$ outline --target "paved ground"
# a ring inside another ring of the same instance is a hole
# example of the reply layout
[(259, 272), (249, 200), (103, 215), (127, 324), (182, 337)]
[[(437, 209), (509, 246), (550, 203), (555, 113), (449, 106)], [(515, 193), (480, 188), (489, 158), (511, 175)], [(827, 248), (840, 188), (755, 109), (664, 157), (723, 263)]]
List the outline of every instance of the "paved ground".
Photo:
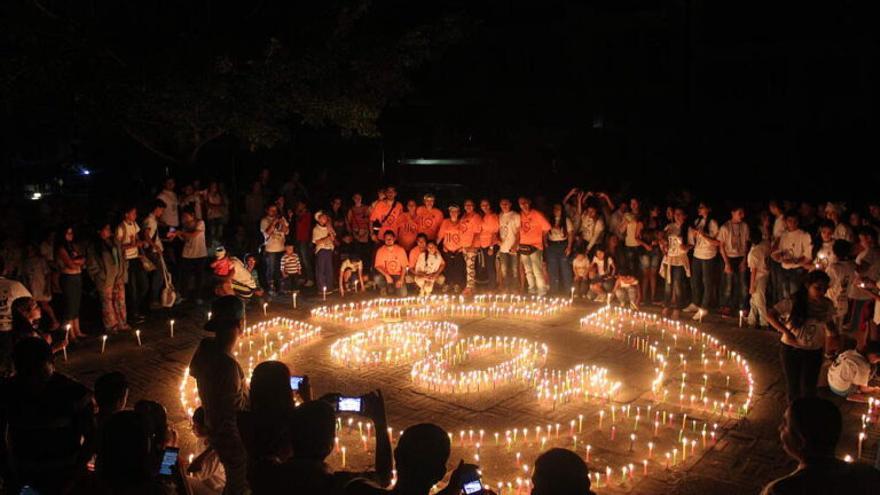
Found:
[[(701, 327), (750, 359), (758, 386), (753, 410), (745, 420), (721, 424), (717, 446), (706, 450), (697, 449), (696, 456), (672, 471), (652, 466), (648, 477), (638, 476), (631, 482), (598, 488), (599, 493), (691, 494), (712, 492), (717, 495), (755, 493), (769, 480), (792, 469), (780, 448), (776, 429), (784, 406), (784, 387), (779, 370), (777, 337), (772, 333), (734, 327), (735, 323), (708, 318)], [(530, 425), (561, 422), (565, 431), (569, 420), (581, 412), (587, 418), (594, 416), (599, 405), (561, 407), (555, 410), (535, 402), (522, 388), (509, 387), (497, 392), (464, 396), (439, 396), (423, 392), (410, 384), (407, 365), (392, 369), (348, 370), (329, 361), (328, 346), (340, 336), (351, 333), (351, 329), (325, 324), (322, 338), (285, 357), (296, 374), (309, 374), (318, 393), (333, 391), (356, 394), (381, 386), (387, 398), (390, 423), (395, 428), (422, 421), (437, 422), (452, 432), (486, 429), (481, 463), (487, 472), (512, 471), (514, 452), (494, 447), (491, 432)], [(141, 327), (143, 345), (139, 347), (134, 336), (113, 336), (108, 340), (105, 353), (101, 355), (99, 338), (70, 351), (69, 362), (58, 362), (59, 369), (91, 385), (97, 376), (112, 369), (125, 372), (132, 385), (132, 401), (144, 398), (156, 399), (167, 406), (170, 418), (182, 434), (184, 451), (192, 445), (186, 418), (178, 403), (180, 378), (200, 337), (207, 310), (189, 309), (156, 318)], [(547, 342), (551, 350), (547, 366), (564, 368), (582, 360), (609, 368), (610, 374), (623, 380), (627, 385), (618, 400), (622, 403), (637, 401), (649, 388), (648, 360), (623, 344), (579, 331), (578, 319), (596, 308), (592, 305), (580, 304), (558, 316), (540, 321), (505, 319), (457, 319), (463, 336), (475, 334), (520, 336)], [(606, 435), (587, 425), (579, 446), (580, 454), (586, 441), (597, 445), (590, 464), (639, 462), (646, 454), (627, 454), (626, 441), (609, 442)], [(856, 454), (856, 435), (865, 406), (839, 402), (847, 418), (847, 429), (840, 453)], [(349, 465), (362, 465), (367, 459), (358, 445), (357, 425), (352, 425), (352, 433), (346, 431), (342, 441), (349, 445)], [(289, 301), (270, 308), (269, 314), (306, 320), (308, 301), (302, 301), (304, 307), (291, 311)], [(878, 431), (872, 430), (864, 444), (863, 459), (875, 457)], [(460, 448), (454, 437), (454, 454), (472, 461), (476, 450), (472, 443)], [(523, 462), (530, 462), (540, 447), (536, 442), (513, 449), (523, 451)], [(170, 339), (167, 319), (175, 318), (175, 337)], [(250, 318), (255, 321), (262, 317), (261, 310), (251, 311)], [(547, 448), (568, 440), (556, 441), (551, 434)], [(669, 445), (658, 441), (658, 452)]]

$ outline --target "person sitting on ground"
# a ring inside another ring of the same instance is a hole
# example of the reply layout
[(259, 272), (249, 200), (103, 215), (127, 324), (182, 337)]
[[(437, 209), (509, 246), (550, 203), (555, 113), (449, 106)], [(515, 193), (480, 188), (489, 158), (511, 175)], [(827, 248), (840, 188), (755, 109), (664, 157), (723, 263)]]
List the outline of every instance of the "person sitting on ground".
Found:
[(376, 437), (375, 458), (375, 471), (357, 473), (331, 470), (324, 460), (334, 451), (337, 419), (334, 407), (327, 401), (333, 399), (334, 395), (327, 396), (327, 400), (308, 401), (296, 409), (291, 422), (291, 445), (294, 456), (286, 462), (274, 464), (266, 463), (256, 466), (251, 481), (251, 487), (255, 495), (286, 492), (331, 495), (344, 493), (345, 485), (355, 478), (368, 478), (386, 487), (390, 482), (392, 474), (391, 444), (387, 428), (384, 400), (379, 390), (363, 396), (364, 417), (373, 420)]
[(0, 430), (6, 433), (0, 437), (0, 452), (7, 461), (3, 487), (10, 493), (19, 493), (23, 485), (29, 485), (40, 493), (60, 493), (70, 488), (76, 478), (86, 472), (86, 466), (94, 452), (95, 412), (91, 393), (85, 386), (55, 371), (53, 356), (49, 345), (44, 339), (29, 337), (18, 342), (13, 350), (14, 376), (2, 385), (0, 392)]
[(193, 412), (192, 423), (192, 431), (203, 451), (194, 457), (187, 469), (194, 495), (214, 495), (221, 492), (226, 482), (225, 473), (216, 452), (208, 440), (208, 434), (205, 422), (204, 407), (199, 407)]
[(589, 286), (590, 261), (585, 252), (578, 252), (575, 256), (572, 262), (573, 276), (573, 284), (575, 288), (575, 296), (580, 297), (586, 297), (589, 292)]
[(587, 464), (575, 453), (569, 450), (555, 447), (540, 455), (535, 462), (532, 478), (533, 487), (530, 495), (596, 495), (590, 490), (591, 483)]
[[(380, 488), (366, 480), (356, 479), (346, 487), (346, 495), (381, 495), (385, 494), (406, 495), (427, 495), (432, 492), (434, 486), (446, 476), (448, 461), (451, 449), (451, 444), (448, 433), (437, 425), (425, 423), (408, 427), (401, 436), (394, 453), (394, 457), (398, 478), (393, 488), (389, 490)], [(479, 468), (460, 461), (451, 475), (447, 486), (436, 493), (438, 495), (459, 495), (462, 491), (462, 484), (465, 474)], [(493, 495), (492, 490), (485, 490), (485, 495)]]
[(835, 358), (828, 370), (828, 383), (831, 391), (838, 395), (855, 400), (866, 399), (860, 394), (876, 394), (880, 391), (880, 387), (870, 386), (869, 382), (874, 375), (875, 367), (880, 361), (880, 342), (869, 342), (861, 352), (854, 349), (842, 352)]
[(63, 336), (59, 337), (52, 334), (52, 332), (42, 332), (39, 328), (39, 323), (42, 316), (42, 311), (40, 306), (37, 301), (30, 297), (21, 297), (16, 299), (12, 303), (12, 337), (14, 343), (28, 337), (37, 337), (43, 339), (52, 346), (53, 353), (61, 351), (66, 345)]
[(222, 245), (215, 248), (215, 260), (210, 264), (214, 277), (214, 292), (215, 296), (234, 295), (235, 293), (233, 286), (234, 271), (235, 267), (232, 258), (228, 254), (226, 250)]
[(605, 298), (613, 291), (615, 283), (615, 276), (617, 271), (614, 259), (606, 254), (604, 247), (600, 246), (595, 250), (590, 267), (592, 274), (590, 289), (591, 290), (589, 299), (604, 302)]
[(813, 397), (806, 397), (794, 400), (786, 410), (780, 430), (780, 439), (786, 454), (798, 462), (798, 467), (793, 473), (773, 481), (764, 487), (761, 495), (803, 495), (807, 494), (826, 495), (866, 495), (875, 493), (880, 483), (880, 472), (865, 464), (857, 463), (848, 463), (835, 457), (835, 452), (842, 428), (842, 418), (840, 412), (834, 404), (827, 400)]
[(98, 487), (92, 486), (82, 492), (111, 495), (120, 494), (153, 494), (162, 495), (175, 493), (163, 483), (151, 468), (152, 452), (150, 446), (149, 433), (141, 415), (133, 411), (122, 411), (113, 415), (106, 421), (95, 464)]
[(134, 406), (134, 411), (141, 415), (147, 428), (151, 447), (153, 452), (152, 461), (152, 466), (157, 472), (162, 461), (165, 449), (170, 447), (174, 448), (178, 447), (178, 433), (168, 422), (167, 411), (163, 405), (155, 401), (149, 400), (139, 400)]
[(374, 277), (375, 284), (383, 296), (393, 292), (402, 297), (408, 295), (404, 277), (408, 267), (408, 257), (404, 248), (396, 244), (396, 237), (393, 231), (388, 230), (383, 234), (384, 245), (378, 248), (375, 255), (374, 266), (376, 273)]
[(419, 287), (420, 291), (419, 295), (424, 297), (432, 294), (435, 285), (443, 286), (444, 278), (442, 274), (445, 267), (445, 261), (440, 253), (435, 241), (428, 241), (426, 245), (426, 251), (422, 254), (418, 256), (414, 270), (414, 282)]
[(613, 291), (619, 303), (623, 306), (628, 306), (637, 312), (639, 310), (640, 294), (641, 293), (638, 279), (632, 275), (621, 274), (616, 277), (615, 285)]

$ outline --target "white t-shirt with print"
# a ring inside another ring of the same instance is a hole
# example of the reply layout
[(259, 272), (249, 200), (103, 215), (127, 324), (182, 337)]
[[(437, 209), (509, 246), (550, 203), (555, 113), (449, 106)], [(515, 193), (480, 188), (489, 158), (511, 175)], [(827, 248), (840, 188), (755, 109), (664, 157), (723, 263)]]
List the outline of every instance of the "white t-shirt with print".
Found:
[[(287, 221), (282, 217), (278, 217), (272, 218), (268, 217), (263, 217), (260, 223), (260, 229), (263, 234), (265, 241), (264, 251), (271, 253), (283, 252), (285, 249), (285, 234), (280, 226), (287, 226)], [(277, 222), (279, 224), (271, 235), (266, 233), (273, 222)]]
[(316, 253), (322, 250), (334, 250), (334, 244), (333, 239), (329, 237), (331, 230), (330, 226), (323, 226), (318, 224), (313, 227), (312, 236), (312, 241), (315, 245), (315, 251)]
[(849, 350), (839, 354), (829, 368), (827, 377), (829, 386), (836, 390), (841, 392), (850, 390), (853, 386), (866, 386), (871, 376), (872, 369), (870, 364), (865, 357), (855, 350)]
[(551, 223), (551, 228), (548, 234), (548, 240), (554, 242), (567, 240), (569, 235), (572, 235), (574, 231), (574, 227), (570, 218), (566, 218), (565, 229), (559, 227), (553, 226), (553, 223)]
[[(117, 228), (116, 237), (117, 241), (121, 244), (132, 244), (136, 242), (140, 227), (134, 222), (123, 221)], [(137, 246), (133, 247), (128, 247), (124, 249), (124, 259), (129, 260), (138, 258), (139, 252)]]
[[(864, 250), (857, 255), (855, 263), (860, 274), (859, 279), (863, 278), (873, 281), (880, 281), (880, 250), (873, 248), (868, 250)], [(848, 297), (858, 300), (870, 300), (874, 298), (869, 292), (859, 287), (858, 284), (851, 284)]]
[(857, 277), (855, 264), (851, 261), (837, 261), (828, 266), (826, 273), (829, 277), (830, 281), (826, 296), (834, 302), (840, 316), (847, 308), (847, 295), (850, 291), (854, 281)]
[(32, 295), (23, 284), (17, 281), (8, 279), (4, 277), (0, 277), (0, 332), (9, 332), (12, 328), (12, 304), (17, 298), (24, 297), (31, 297)]
[(195, 259), (207, 257), (207, 252), (205, 236), (205, 223), (201, 220), (197, 220), (192, 231), (197, 235), (185, 239), (184, 245), (182, 253), (182, 257), (188, 259)]
[(424, 252), (418, 256), (416, 261), (415, 272), (418, 273), (435, 273), (440, 267), (443, 261), (442, 257), (439, 252), (434, 254), (427, 253), (427, 257)]
[(590, 251), (598, 241), (605, 228), (604, 223), (601, 217), (591, 218), (585, 213), (581, 216), (580, 225), (580, 234), (582, 238), (587, 244), (587, 250)]
[(819, 302), (810, 302), (807, 317), (801, 328), (791, 328), (789, 320), (793, 305), (792, 299), (786, 299), (776, 304), (774, 308), (794, 335), (794, 339), (789, 338), (787, 334), (782, 334), (781, 341), (785, 344), (797, 348), (807, 350), (816, 350), (824, 348), (826, 330), (834, 315), (835, 308), (831, 300), (824, 296)]
[(750, 238), (748, 226), (743, 222), (735, 223), (732, 221), (727, 221), (720, 229), (718, 235), (718, 239), (723, 247), (728, 257), (739, 258), (746, 256), (748, 245)]
[(499, 237), (500, 239), (499, 252), (504, 253), (510, 253), (517, 241), (518, 233), (520, 229), (521, 221), (519, 213), (512, 211), (499, 214)]
[(153, 249), (157, 252), (162, 252), (163, 250), (162, 242), (158, 235), (158, 221), (154, 215), (151, 212), (143, 221), (142, 229), (145, 233), (146, 236), (150, 241), (153, 246)]
[(808, 262), (812, 259), (812, 240), (809, 234), (799, 229), (794, 231), (787, 231), (783, 233), (779, 240), (778, 250), (782, 255), (783, 262), (781, 266), (785, 269), (792, 269), (799, 268), (803, 265), (787, 260), (796, 260), (802, 257)]
[(701, 217), (688, 231), (688, 237), (690, 244), (694, 246), (693, 254), (695, 258), (702, 260), (709, 260), (714, 258), (718, 252), (718, 247), (707, 240), (702, 236), (696, 235), (698, 230), (705, 232), (710, 238), (717, 238), (719, 230), (717, 222), (713, 219), (708, 219), (708, 225), (706, 225), (707, 219)]
[(166, 207), (159, 220), (165, 225), (171, 227), (178, 227), (180, 224), (178, 210), (179, 205), (177, 194), (173, 191), (163, 190), (157, 195), (157, 199), (161, 200), (165, 203)]
[(684, 246), (683, 231), (686, 227), (671, 223), (665, 227), (664, 231), (667, 241), (667, 249), (666, 262), (671, 266), (684, 266), (687, 261), (687, 255)]
[(747, 265), (751, 272), (756, 274), (756, 277), (765, 277), (769, 275), (769, 271), (767, 261), (770, 247), (768, 242), (766, 241), (753, 245), (749, 251), (747, 259)]

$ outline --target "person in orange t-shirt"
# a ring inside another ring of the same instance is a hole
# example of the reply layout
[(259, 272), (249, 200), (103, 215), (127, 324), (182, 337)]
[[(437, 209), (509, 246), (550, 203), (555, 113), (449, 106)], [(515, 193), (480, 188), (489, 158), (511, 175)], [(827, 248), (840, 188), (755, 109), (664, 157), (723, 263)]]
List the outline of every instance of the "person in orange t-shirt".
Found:
[(480, 208), (482, 212), (482, 221), (481, 230), (479, 236), (479, 246), (480, 250), (478, 254), (477, 265), (477, 277), (479, 281), (485, 282), (490, 290), (494, 290), (497, 284), (496, 261), (497, 249), (500, 243), (499, 233), (500, 229), (499, 216), (492, 211), (490, 200), (483, 198), (480, 203)]
[(417, 257), (425, 252), (427, 243), (427, 238), (425, 234), (419, 233), (416, 240), (416, 244), (410, 251), (408, 256), (409, 262), (409, 267), (411, 272), (415, 268)]
[(396, 244), (396, 237), (392, 231), (386, 231), (384, 235), (384, 245), (379, 248), (376, 253), (374, 263), (374, 268), (376, 273), (374, 279), (376, 285), (384, 296), (392, 288), (399, 296), (404, 297), (408, 294), (405, 281), (405, 275), (408, 269), (408, 259), (406, 251), (400, 246)]
[(463, 251), (461, 228), (460, 210), (459, 206), (453, 204), (448, 207), (449, 214), (449, 218), (443, 221), (438, 232), (438, 241), (442, 247), (442, 251), (446, 264), (446, 276), (447, 286), (452, 288), (456, 292), (466, 283), (466, 269)]
[(415, 200), (408, 200), (406, 204), (406, 210), (398, 217), (397, 232), (397, 243), (408, 251), (412, 249), (416, 242), (416, 238), (418, 234), (419, 223), (416, 211), (416, 204)]
[(434, 207), (435, 201), (435, 196), (429, 193), (424, 195), (423, 200), (423, 206), (419, 206), (416, 211), (416, 215), (419, 223), (419, 233), (425, 234), (428, 240), (438, 240), (438, 234), (440, 226), (444, 219), (443, 212), (439, 209)]
[(386, 186), (383, 197), (375, 202), (370, 214), (370, 219), (372, 231), (371, 237), (374, 242), (382, 242), (385, 233), (389, 231), (394, 232), (396, 238), (397, 234), (398, 219), (403, 210), (402, 205), (395, 200), (396, 196), (396, 188), (393, 186)]
[(472, 295), (476, 286), (476, 264), (477, 254), (479, 250), (479, 235), (482, 225), (482, 217), (475, 210), (475, 205), (473, 201), (469, 199), (464, 201), (464, 213), (461, 220), (462, 244), (466, 267), (466, 287), (463, 295)]
[(549, 223), (542, 213), (531, 208), (531, 199), (521, 196), (518, 201), (520, 208), (520, 216), (519, 257), (523, 267), (527, 281), (529, 294), (546, 295), (548, 290), (548, 286), (543, 264), (543, 251), (546, 240), (546, 236), (551, 227)]

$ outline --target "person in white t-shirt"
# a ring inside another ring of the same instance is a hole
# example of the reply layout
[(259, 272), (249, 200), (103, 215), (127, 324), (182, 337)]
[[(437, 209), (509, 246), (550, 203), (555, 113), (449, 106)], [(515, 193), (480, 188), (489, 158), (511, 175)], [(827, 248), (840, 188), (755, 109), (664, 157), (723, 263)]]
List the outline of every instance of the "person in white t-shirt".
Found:
[(139, 258), (142, 250), (147, 244), (143, 239), (140, 228), (136, 221), (137, 217), (137, 208), (131, 207), (124, 211), (123, 220), (116, 228), (116, 240), (119, 245), (126, 264), (127, 278), (125, 298), (128, 315), (129, 323), (140, 323), (144, 321), (143, 312), (147, 296), (148, 286), (147, 273), (142, 262)]
[[(17, 281), (5, 278), (0, 274), (0, 373), (5, 374), (12, 371), (11, 358), (14, 340), (12, 329), (12, 305), (15, 300), (24, 297), (31, 297), (31, 294), (23, 284)], [(2, 275), (5, 264), (2, 258), (0, 258), (0, 273)]]
[(195, 299), (196, 304), (200, 305), (204, 303), (201, 298), (204, 282), (205, 267), (207, 259), (207, 249), (205, 237), (206, 228), (204, 221), (196, 219), (193, 211), (188, 209), (182, 213), (183, 228), (175, 232), (174, 237), (183, 239), (184, 243), (180, 268), (181, 292), (186, 299)]
[[(274, 295), (275, 291), (280, 289), (280, 260), (285, 248), (285, 240), (290, 230), (288, 222), (279, 212), (276, 205), (272, 204), (266, 207), (266, 215), (260, 222), (260, 230), (264, 237), (263, 253), (264, 257), (264, 275), (267, 283), (270, 297)], [(300, 256), (304, 264), (306, 263), (304, 256)]]
[(831, 391), (838, 395), (845, 397), (858, 393), (875, 394), (880, 392), (880, 387), (870, 385), (869, 383), (875, 372), (875, 367), (880, 360), (880, 342), (869, 342), (861, 353), (856, 350), (848, 350), (841, 353), (835, 358), (828, 370), (827, 379)]
[(766, 318), (767, 310), (767, 290), (770, 273), (769, 266), (770, 240), (764, 238), (760, 228), (754, 227), (751, 234), (761, 241), (751, 245), (747, 259), (750, 278), (749, 290), (750, 298), (750, 309), (747, 322), (750, 326), (768, 327), (768, 323)]
[(179, 227), (180, 223), (178, 210), (179, 204), (178, 197), (175, 191), (175, 180), (172, 178), (167, 178), (163, 185), (163, 190), (159, 192), (156, 198), (164, 202), (166, 207), (159, 219), (160, 223), (166, 227)]
[(781, 235), (775, 248), (771, 254), (771, 258), (781, 264), (782, 288), (784, 298), (789, 298), (797, 291), (806, 272), (806, 267), (811, 265), (812, 255), (812, 240), (809, 234), (799, 228), (799, 218), (796, 212), (787, 212), (785, 216), (786, 231)]
[(420, 291), (420, 296), (431, 296), (435, 285), (442, 285), (443, 281), (443, 271), (445, 267), (445, 263), (435, 241), (428, 241), (426, 247), (426, 251), (416, 257), (416, 262), (414, 270), (414, 280)]
[(164, 286), (164, 277), (162, 264), (164, 263), (164, 247), (162, 239), (159, 232), (159, 220), (162, 216), (166, 208), (166, 204), (162, 200), (156, 199), (153, 204), (152, 210), (144, 219), (141, 223), (141, 233), (146, 243), (144, 250), (148, 257), (157, 265), (157, 269), (152, 272), (148, 275), (149, 289), (148, 304), (152, 307), (161, 307), (160, 300), (161, 291)]
[(512, 202), (505, 198), (500, 200), (499, 229), (500, 244), (498, 254), (501, 282), (501, 287), (507, 291), (516, 291), (519, 287), (518, 264), (517, 246), (521, 220), (519, 213), (512, 210)]
[(833, 246), (836, 241), (841, 239), (835, 239), (833, 235), (834, 231), (834, 224), (826, 219), (820, 223), (818, 231), (818, 237), (819, 244), (814, 257), (814, 263), (812, 269), (825, 270), (837, 260), (833, 251)]
[(692, 297), (691, 305), (684, 309), (685, 312), (696, 311), (693, 320), (700, 320), (709, 313), (708, 309), (717, 290), (716, 282), (717, 272), (717, 257), (720, 243), (717, 239), (719, 228), (718, 223), (710, 217), (711, 209), (706, 202), (701, 202), (698, 207), (698, 215), (688, 230), (688, 244), (694, 246), (691, 270), (691, 283)]
[(312, 242), (315, 246), (316, 272), (316, 283), (319, 290), (327, 289), (332, 291), (333, 283), (333, 254), (335, 245), (336, 235), (330, 220), (330, 216), (319, 210), (315, 215), (316, 224), (312, 230)]
[(829, 289), (827, 295), (835, 305), (835, 322), (839, 328), (844, 328), (843, 324), (849, 307), (848, 295), (857, 278), (856, 265), (850, 258), (852, 244), (844, 240), (839, 239), (834, 241), (832, 257), (834, 261), (829, 264), (825, 270), (830, 279)]
[(741, 207), (736, 207), (731, 210), (731, 219), (720, 228), (718, 236), (720, 251), (724, 264), (724, 271), (721, 310), (723, 316), (730, 316), (732, 312), (744, 312), (747, 306), (748, 270), (746, 256), (748, 252), (750, 239), (749, 226), (744, 222), (745, 210)]

